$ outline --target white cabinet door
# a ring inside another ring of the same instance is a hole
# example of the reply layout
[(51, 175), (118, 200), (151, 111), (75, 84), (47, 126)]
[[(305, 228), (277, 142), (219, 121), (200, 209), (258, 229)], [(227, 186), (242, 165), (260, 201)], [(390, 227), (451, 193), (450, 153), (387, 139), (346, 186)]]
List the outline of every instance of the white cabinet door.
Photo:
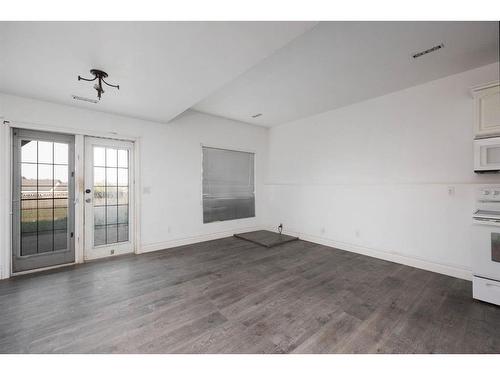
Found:
[(472, 92), (475, 99), (475, 136), (480, 138), (481, 137), (496, 135), (500, 135), (500, 86), (498, 82), (473, 89)]

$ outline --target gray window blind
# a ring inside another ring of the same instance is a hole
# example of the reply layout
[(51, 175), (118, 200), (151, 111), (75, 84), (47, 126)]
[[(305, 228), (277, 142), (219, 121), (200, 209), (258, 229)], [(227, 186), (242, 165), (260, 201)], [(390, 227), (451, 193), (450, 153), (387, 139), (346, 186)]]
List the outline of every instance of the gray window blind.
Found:
[(254, 171), (254, 154), (252, 153), (205, 147), (203, 147), (203, 219), (205, 223), (246, 218), (255, 216)]

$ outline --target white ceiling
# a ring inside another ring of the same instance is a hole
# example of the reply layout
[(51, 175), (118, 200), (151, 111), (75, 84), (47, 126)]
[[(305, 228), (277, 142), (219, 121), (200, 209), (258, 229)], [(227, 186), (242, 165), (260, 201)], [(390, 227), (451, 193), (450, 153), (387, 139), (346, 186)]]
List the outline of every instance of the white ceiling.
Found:
[[(8, 93), (145, 119), (166, 122), (173, 118), (241, 74), (308, 29), (314, 26), (316, 22), (0, 22), (0, 92)], [(104, 70), (109, 74), (108, 82), (120, 85), (120, 91), (108, 88), (98, 105), (72, 100), (72, 94), (95, 99), (96, 93), (91, 82), (78, 82), (77, 76), (90, 77), (89, 71), (92, 67)]]
[[(200, 111), (260, 125), (271, 126), (354, 103), (439, 78), (498, 61), (498, 22), (322, 22), (261, 62), (245, 73), (193, 107)], [(427, 49), (443, 42), (445, 48), (415, 60), (411, 58), (412, 53)], [(262, 117), (254, 119), (250, 116), (262, 112)]]
[[(498, 61), (498, 22), (138, 22), (0, 22), (0, 91), (8, 93), (161, 122), (166, 122), (189, 108), (258, 125), (272, 126), (357, 102), (476, 67)], [(91, 67), (109, 72), (108, 82), (120, 85), (120, 91), (108, 87), (98, 105), (72, 100), (72, 94), (93, 99), (97, 96), (92, 83), (77, 81), (77, 75), (88, 77)], [(412, 53), (428, 48), (444, 42), (445, 48), (415, 60), (410, 57)], [(258, 113), (264, 114), (255, 120), (251, 116)]]

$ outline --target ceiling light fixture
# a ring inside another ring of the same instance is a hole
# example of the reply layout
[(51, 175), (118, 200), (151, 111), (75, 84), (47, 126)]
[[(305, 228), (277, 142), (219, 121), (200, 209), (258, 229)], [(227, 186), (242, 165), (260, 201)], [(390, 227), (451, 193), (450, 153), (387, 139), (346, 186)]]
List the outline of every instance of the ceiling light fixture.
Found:
[(108, 77), (108, 74), (106, 72), (96, 69), (91, 69), (90, 72), (94, 77), (93, 79), (89, 79), (81, 77), (79, 74), (78, 79), (78, 81), (82, 80), (91, 82), (97, 80), (99, 81), (94, 85), (94, 88), (97, 92), (97, 96), (99, 100), (101, 99), (101, 95), (105, 92), (104, 91), (102, 84), (103, 83), (110, 87), (117, 88), (119, 91), (119, 85), (113, 85), (108, 83), (103, 79)]

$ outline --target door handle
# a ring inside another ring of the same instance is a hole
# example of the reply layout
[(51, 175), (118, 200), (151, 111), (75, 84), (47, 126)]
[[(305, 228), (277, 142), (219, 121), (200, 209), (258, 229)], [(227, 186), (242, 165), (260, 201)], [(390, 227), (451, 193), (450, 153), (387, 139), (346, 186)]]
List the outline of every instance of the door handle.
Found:
[(86, 189), (85, 192), (86, 193), (88, 194), (91, 193), (91, 189)]

